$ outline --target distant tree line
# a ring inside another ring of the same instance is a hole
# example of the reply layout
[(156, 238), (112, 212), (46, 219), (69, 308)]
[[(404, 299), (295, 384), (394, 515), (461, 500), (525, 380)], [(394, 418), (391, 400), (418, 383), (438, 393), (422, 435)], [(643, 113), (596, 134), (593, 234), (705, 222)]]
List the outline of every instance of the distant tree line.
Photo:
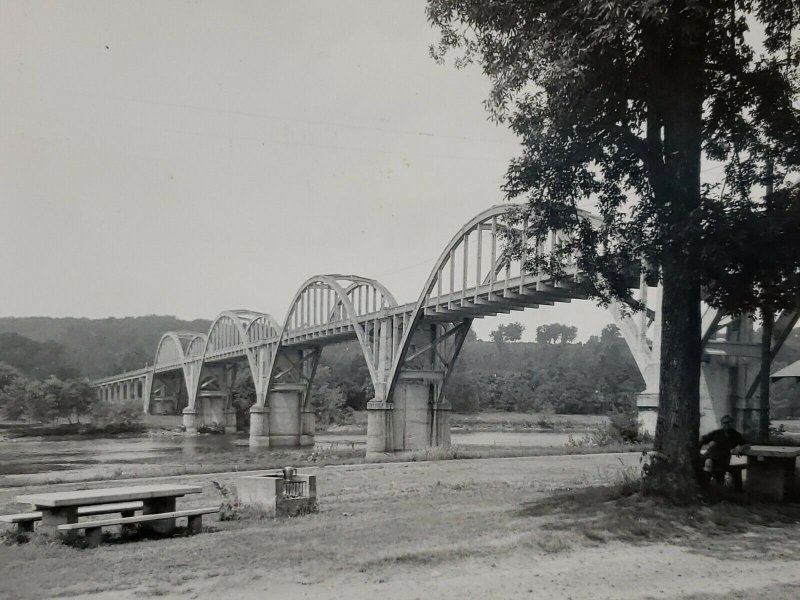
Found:
[(0, 412), (5, 420), (53, 424), (65, 421), (69, 424), (78, 424), (90, 422), (94, 424), (107, 425), (111, 424), (128, 426), (137, 423), (141, 420), (142, 410), (141, 403), (132, 401), (111, 403), (105, 400), (101, 400), (88, 379), (60, 379), (53, 374), (41, 380), (27, 375), (13, 366), (0, 362)]

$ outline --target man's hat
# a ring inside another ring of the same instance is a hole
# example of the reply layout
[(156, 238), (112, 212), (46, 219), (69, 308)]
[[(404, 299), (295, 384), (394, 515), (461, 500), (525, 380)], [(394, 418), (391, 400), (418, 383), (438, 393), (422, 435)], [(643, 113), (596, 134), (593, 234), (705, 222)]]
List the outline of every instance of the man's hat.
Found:
[(721, 425), (722, 424), (729, 423), (734, 423), (734, 419), (729, 415), (724, 415), (720, 420)]

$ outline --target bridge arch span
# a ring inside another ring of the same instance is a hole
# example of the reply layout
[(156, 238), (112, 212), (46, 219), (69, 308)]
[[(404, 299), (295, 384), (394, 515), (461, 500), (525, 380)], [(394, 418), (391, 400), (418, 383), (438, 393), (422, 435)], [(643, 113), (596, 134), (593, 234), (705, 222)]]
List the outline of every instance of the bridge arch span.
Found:
[[(573, 257), (567, 264), (565, 281), (556, 281), (544, 274), (529, 272), (536, 259), (559, 249), (569, 240), (564, 232), (552, 231), (543, 237), (536, 237), (526, 218), (507, 218), (517, 205), (502, 204), (490, 207), (472, 218), (459, 228), (444, 248), (427, 278), (416, 302), (406, 311), (399, 326), (393, 326), (391, 361), (385, 373), (383, 394), (376, 386), (375, 400), (369, 403), (367, 453), (406, 449), (430, 445), (449, 445), (449, 406), (444, 396), (444, 390), (474, 319), (584, 297), (576, 284), (580, 279), (577, 260)], [(503, 242), (510, 237), (515, 237), (522, 242), (520, 253), (510, 253)]]
[[(269, 342), (273, 342), (280, 336), (280, 327), (273, 315), (251, 310), (239, 309), (225, 311), (216, 316), (211, 325), (201, 353), (202, 367), (209, 369), (215, 365), (221, 365), (245, 357), (258, 397), (267, 376), (266, 366), (269, 362), (269, 356), (272, 346)], [(234, 382), (229, 380), (225, 386), (230, 387)], [(196, 397), (191, 406), (195, 407)], [(200, 391), (198, 387), (196, 394)]]
[[(207, 336), (203, 333), (188, 331), (170, 331), (163, 334), (158, 343), (151, 372), (153, 381), (161, 374), (179, 370), (182, 376), (189, 404), (192, 405), (199, 375), (199, 364), (201, 360), (203, 347)], [(151, 394), (147, 394), (145, 401), (144, 412), (150, 412), (150, 406)]]
[[(397, 303), (390, 291), (378, 281), (355, 275), (328, 274), (313, 276), (303, 283), (294, 296), (273, 352), (268, 390), (279, 384), (289, 366), (280, 367), (281, 355), (295, 346), (300, 349), (300, 360), (306, 367), (306, 378), (300, 372), (295, 374), (310, 384), (322, 346), (314, 340), (325, 337), (327, 343), (338, 337), (344, 339), (356, 337), (365, 359), (374, 385), (379, 381), (375, 339), (377, 324), (382, 311), (396, 307)], [(310, 399), (306, 389), (303, 404), (306, 408)], [(312, 364), (305, 365), (311, 360)]]

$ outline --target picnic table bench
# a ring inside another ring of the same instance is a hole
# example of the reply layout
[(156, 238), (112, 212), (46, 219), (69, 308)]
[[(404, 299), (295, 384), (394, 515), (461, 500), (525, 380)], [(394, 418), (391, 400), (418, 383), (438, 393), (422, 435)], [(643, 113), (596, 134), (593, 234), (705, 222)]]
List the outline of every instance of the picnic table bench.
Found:
[[(78, 517), (104, 514), (119, 513), (124, 517), (129, 517), (134, 515), (135, 511), (143, 509), (143, 502), (139, 501), (133, 501), (131, 502), (114, 503), (88, 506), (82, 506), (78, 508), (77, 513)], [(42, 519), (42, 511), (34, 511), (30, 512), (7, 515), (0, 515), (0, 522), (17, 524), (19, 532), (28, 532), (33, 531), (35, 523)]]
[(778, 501), (791, 498), (797, 498), (797, 492), (795, 484), (795, 475), (796, 459), (800, 454), (800, 447), (751, 445), (742, 452), (747, 458), (747, 476), (745, 484), (745, 491), (751, 494), (763, 496)]
[[(17, 523), (21, 529), (32, 528), (34, 521), (40, 521), (39, 530), (44, 533), (61, 534), (71, 538), (78, 530), (86, 530), (88, 543), (92, 545), (99, 542), (101, 530), (104, 526), (146, 523), (148, 528), (159, 533), (171, 533), (175, 528), (175, 519), (182, 517), (188, 517), (190, 531), (199, 531), (203, 514), (218, 512), (219, 508), (215, 507), (176, 511), (176, 498), (203, 491), (200, 486), (159, 484), (22, 495), (16, 497), (17, 502), (32, 504), (34, 511), (17, 515), (5, 515), (4, 521)], [(122, 516), (118, 518), (78, 522), (81, 516), (115, 513), (119, 512)], [(134, 516), (134, 511), (142, 509), (142, 515)]]

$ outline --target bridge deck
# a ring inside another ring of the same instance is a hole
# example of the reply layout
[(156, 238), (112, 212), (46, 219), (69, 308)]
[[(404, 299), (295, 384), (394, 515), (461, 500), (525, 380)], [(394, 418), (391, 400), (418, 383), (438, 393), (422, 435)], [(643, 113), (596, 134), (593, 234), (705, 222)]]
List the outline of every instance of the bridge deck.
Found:
[[(566, 285), (556, 286), (541, 276), (525, 275), (488, 282), (481, 285), (451, 292), (431, 294), (424, 306), (424, 315), (427, 319), (453, 322), (469, 318), (479, 318), (561, 302), (569, 302), (573, 299), (585, 299), (585, 295)], [(359, 315), (355, 320), (346, 317), (311, 326), (289, 329), (281, 340), (280, 335), (210, 352), (203, 360), (207, 363), (216, 363), (245, 358), (248, 351), (279, 343), (288, 346), (321, 346), (356, 339), (355, 325), (386, 319), (402, 319), (404, 326), (415, 310), (417, 303), (406, 303)], [(148, 373), (163, 373), (178, 370), (183, 367), (183, 362), (174, 362), (129, 372), (94, 381), (98, 384), (124, 381), (141, 377)]]

